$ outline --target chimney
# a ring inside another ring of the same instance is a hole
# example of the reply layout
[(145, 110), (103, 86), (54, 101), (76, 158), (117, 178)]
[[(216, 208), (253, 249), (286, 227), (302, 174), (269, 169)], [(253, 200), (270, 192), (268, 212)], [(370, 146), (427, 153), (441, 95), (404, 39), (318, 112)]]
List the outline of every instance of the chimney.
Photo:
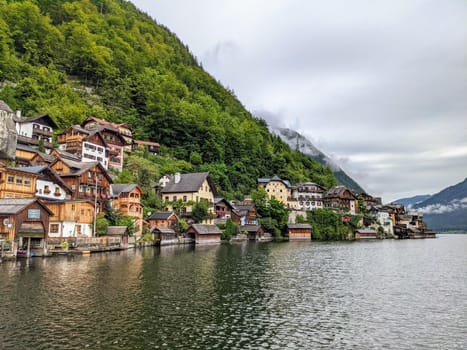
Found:
[(19, 109), (17, 110), (16, 111), (16, 116), (19, 120), (21, 117), (21, 110)]
[(180, 181), (181, 179), (181, 175), (178, 171), (177, 173), (175, 173), (174, 181), (177, 185)]

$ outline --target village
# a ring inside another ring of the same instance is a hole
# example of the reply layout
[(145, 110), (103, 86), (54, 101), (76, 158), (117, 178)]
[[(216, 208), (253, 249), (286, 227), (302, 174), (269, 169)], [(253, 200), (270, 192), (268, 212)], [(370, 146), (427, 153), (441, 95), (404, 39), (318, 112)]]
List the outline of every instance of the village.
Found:
[[(53, 139), (57, 126), (49, 114), (25, 118), (20, 111), (13, 112), (6, 103), (0, 100), (0, 259), (61, 254), (89, 254), (96, 251), (120, 250), (142, 245), (203, 244), (219, 244), (227, 222), (232, 222), (238, 229), (232, 240), (270, 241), (276, 237), (262, 226), (257, 209), (251, 198), (246, 197), (243, 201), (231, 201), (218, 197), (214, 184), (208, 172), (182, 174), (178, 173), (165, 175), (154, 184), (154, 192), (166, 205), (163, 211), (144, 214), (144, 206), (141, 201), (143, 193), (141, 186), (135, 183), (114, 183), (115, 173), (123, 169), (126, 154), (140, 150), (158, 155), (160, 144), (153, 141), (136, 140), (127, 124), (118, 124), (90, 116), (80, 125), (71, 125)], [(330, 208), (341, 214), (341, 220), (348, 221), (364, 207), (367, 214), (361, 218), (360, 226), (347, 239), (418, 238), (433, 238), (436, 234), (425, 227), (422, 215), (406, 212), (404, 206), (395, 204), (383, 205), (381, 199), (365, 193), (356, 194), (341, 185), (326, 189), (319, 184), (307, 182), (292, 185), (287, 179), (273, 176), (257, 179), (258, 188), (264, 190), (268, 197), (279, 201), (288, 210), (288, 222), (282, 239), (308, 241), (313, 239), (313, 226), (295, 219), (317, 209)], [(125, 226), (108, 226), (104, 234), (96, 234), (96, 216), (110, 209), (132, 220), (133, 233)], [(209, 215), (200, 222), (192, 220), (193, 206), (200, 202), (207, 203)], [(182, 217), (190, 226), (182, 232), (179, 222)], [(183, 203), (178, 209), (173, 207), (177, 201)], [(149, 235), (151, 240), (144, 240)]]

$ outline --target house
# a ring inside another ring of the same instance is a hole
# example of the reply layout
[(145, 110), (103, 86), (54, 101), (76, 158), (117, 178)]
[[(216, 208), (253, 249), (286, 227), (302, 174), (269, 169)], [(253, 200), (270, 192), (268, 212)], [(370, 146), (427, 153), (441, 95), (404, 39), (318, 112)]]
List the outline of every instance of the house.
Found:
[(302, 223), (300, 224), (287, 224), (286, 228), (286, 232), (285, 236), (288, 237), (289, 241), (302, 240), (311, 240), (312, 238), (312, 228), (310, 224)]
[(15, 160), (15, 164), (17, 167), (24, 166), (28, 166), (32, 164), (32, 160), (37, 156), (38, 150), (37, 148), (33, 148), (32, 146), (18, 143), (16, 146)]
[(159, 154), (160, 144), (156, 142), (155, 142), (136, 140), (134, 140), (133, 143), (132, 147), (132, 151), (146, 151), (155, 155)]
[(305, 183), (300, 183), (293, 187), (292, 188), (292, 198), (296, 199), (295, 206), (292, 207), (297, 210), (305, 210), (307, 211), (315, 209), (319, 209), (324, 208), (323, 199), (323, 195), (326, 191), (325, 188), (318, 184), (311, 182), (303, 182)]
[(118, 244), (121, 248), (126, 249), (128, 248), (129, 238), (130, 233), (129, 232), (128, 227), (124, 226), (108, 226), (105, 236), (112, 238), (116, 238), (118, 242), (113, 244)]
[(36, 183), (38, 178), (38, 174), (36, 174), (21, 170), (24, 168), (12, 168), (6, 167), (0, 163), (0, 198), (13, 198), (17, 197), (28, 198), (34, 198), (36, 191)]
[(70, 198), (72, 194), (71, 190), (61, 178), (51, 169), (45, 165), (36, 165), (38, 166), (33, 166), (17, 168), (12, 168), (12, 170), (16, 170), (35, 175), (37, 175), (37, 179), (35, 189), (35, 196), (44, 199), (64, 200), (66, 198)]
[[(55, 161), (57, 157), (56, 156), (59, 151), (55, 149), (56, 150), (52, 150), (50, 154), (44, 153), (37, 150), (29, 161), (30, 166), (31, 165), (49, 165), (53, 163)], [(18, 153), (17, 151), (17, 155), (18, 157)]]
[(208, 205), (208, 209), (211, 214), (214, 214), (214, 199), (216, 192), (215, 187), (208, 172), (203, 172), (201, 173), (195, 173), (183, 174), (177, 173), (172, 176), (165, 176), (160, 181), (162, 199), (170, 210), (174, 209), (171, 203), (180, 200), (187, 205), (181, 209), (181, 215), (191, 217), (191, 214), (193, 207), (191, 203), (196, 203), (204, 200)]
[(177, 243), (178, 243), (178, 237), (176, 232), (174, 229), (167, 227), (155, 227), (150, 231), (154, 234), (154, 238), (158, 241), (161, 246), (166, 245)]
[(93, 228), (94, 212), (95, 208), (93, 199), (67, 199), (65, 200), (44, 201), (44, 203), (52, 213), (49, 221), (48, 234), (49, 237), (94, 237)]
[(331, 188), (330, 190), (326, 192), (323, 198), (325, 208), (337, 209), (346, 212), (348, 212), (353, 215), (357, 214), (358, 208), (358, 201), (356, 196), (348, 189), (344, 185), (340, 185)]
[(360, 229), (356, 231), (355, 232), (355, 238), (356, 240), (365, 239), (374, 239), (378, 238), (377, 233), (377, 231), (373, 229)]
[(47, 230), (49, 226), (49, 217), (53, 214), (47, 207), (36, 198), (0, 198), (0, 238), (17, 242), (17, 246), (13, 249), (13, 255), (22, 254), (27, 256), (36, 255), (45, 255), (47, 252), (47, 246), (46, 242), (47, 236)]
[(128, 151), (132, 151), (133, 138), (132, 131), (129, 126), (125, 123), (116, 123), (112, 122), (102, 119), (91, 116), (88, 116), (85, 121), (81, 124), (83, 128), (90, 130), (95, 128), (99, 126), (109, 127), (117, 131), (124, 141), (124, 149)]
[(253, 241), (261, 240), (264, 234), (264, 230), (260, 225), (256, 225), (248, 224), (247, 225), (243, 225), (239, 227), (240, 232), (248, 234), (247, 235), (249, 240), (255, 240)]
[(221, 243), (221, 238), (222, 232), (216, 225), (204, 224), (192, 224), (188, 229), (186, 233), (189, 238), (193, 239), (196, 244), (204, 244)]
[(143, 221), (143, 210), (144, 206), (141, 202), (141, 198), (143, 191), (139, 185), (135, 184), (110, 184), (110, 189), (112, 200), (112, 207), (123, 215), (132, 217), (134, 220), (135, 229), (134, 236), (138, 237), (142, 237)]
[(112, 180), (101, 164), (97, 162), (79, 162), (61, 157), (49, 166), (60, 176), (65, 183), (72, 191), (72, 199), (95, 199), (98, 204), (98, 211), (101, 212), (104, 210), (104, 202), (111, 199), (110, 186)]
[(108, 167), (108, 152), (110, 149), (107, 143), (100, 132), (96, 130), (88, 130), (83, 128), (78, 125), (75, 125), (68, 128), (61, 134), (57, 136), (57, 140), (60, 150), (62, 150), (75, 155), (79, 157), (82, 162), (92, 162), (99, 161), (106, 170)]
[(179, 224), (178, 223), (179, 219), (177, 215), (175, 213), (171, 212), (156, 212), (147, 217), (146, 221), (149, 223), (149, 227), (152, 229), (156, 227), (159, 228), (170, 228), (177, 232), (178, 232), (179, 228)]
[(261, 178), (257, 179), (258, 187), (263, 189), (267, 192), (269, 199), (274, 198), (282, 203), (287, 207), (288, 203), (288, 200), (291, 196), (291, 185), (288, 180), (284, 180), (278, 177), (279, 176), (275, 176), (271, 178)]
[(360, 194), (360, 195), (363, 200), (365, 208), (369, 210), (371, 207), (378, 206), (382, 205), (382, 201), (381, 197), (374, 197), (364, 192)]
[(243, 204), (238, 204), (234, 205), (232, 213), (232, 220), (237, 224), (241, 226), (248, 225), (258, 225), (258, 221), (259, 215), (257, 212), (256, 206), (252, 203), (248, 204), (244, 202)]
[(219, 198), (217, 196), (214, 200), (215, 222), (216, 223), (226, 223), (227, 219), (232, 219), (232, 213), (234, 209), (234, 207), (228, 201), (223, 198)]
[(47, 114), (27, 118), (21, 116), (19, 112), (15, 118), (16, 129), (18, 137), (18, 144), (31, 145), (37, 148), (42, 144), (44, 148), (50, 150), (53, 148), (52, 141), (52, 131), (58, 127), (52, 118)]

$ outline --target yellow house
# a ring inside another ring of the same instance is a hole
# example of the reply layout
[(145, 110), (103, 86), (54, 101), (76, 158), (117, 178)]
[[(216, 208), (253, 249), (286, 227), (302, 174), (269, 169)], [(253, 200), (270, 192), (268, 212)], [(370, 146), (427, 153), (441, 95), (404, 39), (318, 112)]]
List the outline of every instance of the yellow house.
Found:
[(274, 198), (282, 203), (287, 207), (288, 202), (291, 197), (291, 185), (288, 180), (284, 180), (278, 177), (277, 175), (272, 178), (259, 178), (257, 181), (259, 188), (263, 188), (267, 193), (269, 198), (270, 199)]
[[(180, 215), (190, 217), (193, 207), (188, 202), (196, 203), (202, 201), (206, 201), (208, 204), (209, 212), (214, 215), (214, 199), (216, 192), (213, 182), (208, 172), (204, 172), (200, 173), (181, 174), (179, 172), (172, 176), (164, 176), (160, 181), (162, 200), (168, 204), (168, 209), (171, 210), (178, 211)], [(188, 203), (178, 210), (169, 204), (179, 200), (183, 203)], [(208, 220), (209, 222), (213, 220)]]
[(37, 174), (32, 174), (21, 170), (21, 168), (11, 168), (3, 166), (0, 162), (0, 198), (30, 198), (35, 196), (36, 188), (36, 183), (38, 176)]

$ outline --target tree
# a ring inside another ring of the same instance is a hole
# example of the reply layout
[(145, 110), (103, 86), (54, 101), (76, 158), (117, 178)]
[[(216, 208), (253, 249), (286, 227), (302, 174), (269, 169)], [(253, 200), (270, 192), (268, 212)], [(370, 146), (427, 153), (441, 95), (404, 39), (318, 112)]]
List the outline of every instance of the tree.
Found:
[(196, 222), (194, 223), (199, 223), (205, 220), (209, 217), (208, 202), (202, 200), (194, 204), (192, 212), (192, 219)]
[(260, 188), (256, 189), (251, 192), (251, 196), (252, 200), (256, 207), (258, 212), (261, 216), (269, 216), (268, 201), (268, 195), (264, 188)]
[(223, 230), (222, 239), (226, 240), (230, 240), (234, 235), (238, 234), (238, 227), (230, 218), (226, 220), (225, 229)]
[[(107, 219), (105, 218), (105, 214), (101, 213), (96, 216), (96, 220), (95, 224), (96, 230), (95, 234), (98, 235), (102, 235), (106, 234), (109, 223)], [(94, 222), (93, 220), (93, 224), (94, 226)]]
[(129, 216), (119, 216), (116, 223), (117, 226), (123, 226), (127, 227), (130, 235), (132, 235), (134, 234), (136, 229), (135, 225), (135, 221), (133, 217)]

